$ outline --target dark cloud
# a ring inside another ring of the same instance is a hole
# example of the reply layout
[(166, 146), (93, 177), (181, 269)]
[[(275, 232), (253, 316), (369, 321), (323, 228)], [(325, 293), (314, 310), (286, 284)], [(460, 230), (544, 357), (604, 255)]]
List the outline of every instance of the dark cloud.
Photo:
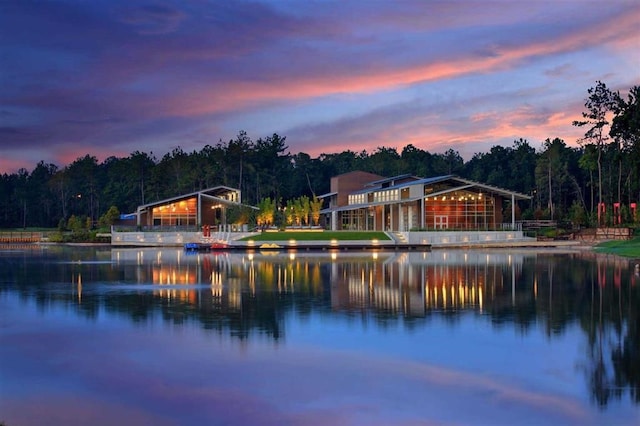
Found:
[[(639, 78), (623, 61), (637, 48), (637, 21), (640, 17), (638, 4), (622, 0), (605, 3), (587, 1), (523, 3), (517, 2), (308, 2), (295, 4), (278, 1), (221, 2), (195, 1), (26, 1), (0, 2), (0, 105), (2, 124), (0, 151), (19, 161), (18, 147), (75, 146), (82, 151), (96, 144), (126, 152), (153, 146), (156, 152), (198, 141), (234, 137), (239, 123), (259, 111), (296, 117), (284, 126), (301, 143), (291, 145), (292, 152), (324, 143), (325, 137), (363, 146), (373, 139), (378, 145), (381, 137), (414, 142), (411, 133), (426, 133), (420, 126), (434, 126), (443, 131), (464, 130), (457, 138), (470, 136), (475, 126), (492, 124), (496, 129), (475, 127), (480, 132), (495, 133), (506, 126), (497, 115), (474, 121), (478, 114), (519, 108), (513, 101), (503, 96), (497, 82), (522, 84), (519, 102), (536, 106), (538, 94), (525, 94), (532, 86), (566, 94), (564, 101), (546, 94), (551, 112), (564, 108), (569, 97), (581, 96), (596, 79), (606, 76), (611, 87), (623, 87)], [(328, 108), (343, 110), (342, 95), (361, 106), (338, 117), (321, 120), (330, 98), (337, 101)], [(466, 92), (463, 106), (451, 109), (446, 101)], [(368, 103), (371, 95), (398, 97), (397, 101)], [(254, 130), (266, 135), (276, 130), (264, 123)], [(528, 116), (537, 124), (545, 120), (524, 114), (515, 122), (524, 125)], [(307, 118), (295, 113), (300, 104), (307, 104)], [(440, 106), (424, 96), (439, 96)], [(424, 88), (430, 85), (439, 89), (436, 95)], [(255, 125), (247, 121), (238, 128), (248, 129)]]

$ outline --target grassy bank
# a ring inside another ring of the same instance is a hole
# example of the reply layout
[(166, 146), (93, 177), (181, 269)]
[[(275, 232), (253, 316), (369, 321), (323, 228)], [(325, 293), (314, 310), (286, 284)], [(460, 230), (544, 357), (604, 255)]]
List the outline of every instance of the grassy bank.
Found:
[(247, 237), (240, 240), (245, 241), (252, 240), (257, 242), (262, 241), (288, 241), (292, 239), (299, 241), (329, 241), (334, 239), (338, 241), (348, 241), (371, 240), (376, 239), (380, 241), (386, 241), (391, 239), (383, 232), (346, 231), (325, 231), (321, 232), (292, 231), (288, 232), (264, 232), (258, 235)]
[(609, 241), (598, 244), (595, 248), (597, 252), (614, 254), (627, 257), (636, 258), (640, 259), (640, 237), (635, 237), (634, 239), (628, 240), (623, 240)]

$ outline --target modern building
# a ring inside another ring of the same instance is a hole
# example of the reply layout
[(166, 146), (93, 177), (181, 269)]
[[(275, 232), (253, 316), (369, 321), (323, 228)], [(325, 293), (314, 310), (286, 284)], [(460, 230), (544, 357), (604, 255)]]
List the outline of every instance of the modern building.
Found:
[(213, 227), (228, 224), (227, 212), (230, 207), (241, 207), (241, 190), (223, 186), (214, 187), (139, 206), (136, 212), (137, 226), (145, 228), (164, 228), (198, 226), (208, 225)]
[(320, 197), (328, 201), (329, 206), (321, 212), (333, 230), (376, 230), (406, 232), (413, 230), (431, 231), (436, 230), (481, 230), (516, 229), (516, 205), (518, 201), (531, 199), (527, 195), (476, 182), (453, 175), (449, 175), (430, 178), (419, 178), (409, 174), (386, 178), (363, 172), (351, 172), (331, 178), (331, 192)]

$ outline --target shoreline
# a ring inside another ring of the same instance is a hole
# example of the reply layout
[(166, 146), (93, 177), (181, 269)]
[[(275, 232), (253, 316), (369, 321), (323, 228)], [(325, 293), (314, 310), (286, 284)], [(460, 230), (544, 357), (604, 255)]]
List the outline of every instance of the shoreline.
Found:
[[(338, 243), (327, 241), (298, 241), (294, 244), (288, 244), (282, 241), (265, 241), (258, 245), (251, 245), (235, 241), (224, 247), (218, 247), (204, 251), (252, 251), (259, 250), (292, 251), (297, 250), (310, 251), (314, 250), (321, 251), (348, 251), (370, 251), (374, 250), (389, 251), (419, 251), (423, 252), (438, 251), (449, 249), (460, 250), (505, 249), (567, 249), (581, 251), (591, 251), (595, 253), (615, 256), (632, 261), (640, 262), (640, 257), (632, 256), (624, 256), (596, 246), (603, 241), (550, 240), (541, 241), (531, 241), (493, 242), (476, 243), (422, 244), (407, 244), (392, 242), (381, 242), (374, 244), (369, 241), (343, 241)], [(22, 243), (0, 243), (0, 247), (5, 248), (48, 247), (62, 246), (73, 247), (132, 248), (184, 248), (184, 244), (127, 244), (121, 245), (101, 242), (97, 243), (86, 242), (80, 243), (36, 242)]]

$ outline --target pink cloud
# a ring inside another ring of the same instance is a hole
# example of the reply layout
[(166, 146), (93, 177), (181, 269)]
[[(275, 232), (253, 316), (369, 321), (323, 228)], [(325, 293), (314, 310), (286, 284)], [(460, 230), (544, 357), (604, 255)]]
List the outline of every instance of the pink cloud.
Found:
[(27, 158), (23, 155), (17, 156), (16, 158), (12, 158), (10, 155), (4, 154), (0, 160), (0, 173), (14, 173), (19, 170), (24, 168), (26, 170), (30, 172), (34, 166), (39, 160), (38, 158)]
[[(64, 14), (82, 22), (83, 37), (76, 37), (73, 25), (52, 21), (46, 12), (21, 11), (23, 20), (12, 24), (21, 27), (36, 13), (38, 27), (50, 32), (61, 45), (73, 47), (59, 60), (38, 68), (25, 52), (19, 64), (28, 64), (25, 83), (10, 86), (6, 93), (14, 120), (3, 142), (1, 170), (15, 170), (15, 162), (32, 154), (18, 151), (29, 145), (42, 150), (42, 157), (67, 162), (87, 153), (102, 159), (114, 153), (119, 156), (150, 147), (162, 154), (175, 145), (195, 148), (233, 135), (220, 134), (236, 122), (253, 135), (251, 117), (256, 111), (288, 111), (304, 104), (311, 113), (308, 119), (299, 118), (265, 133), (275, 131), (289, 137), (292, 152), (304, 151), (312, 155), (347, 148), (357, 150), (393, 145), (400, 148), (409, 143), (430, 150), (472, 143), (496, 144), (514, 138), (534, 139), (559, 136), (570, 142), (576, 134), (569, 121), (561, 123), (566, 106), (553, 99), (543, 113), (515, 105), (505, 106), (508, 100), (493, 97), (481, 88), (470, 88), (464, 79), (503, 76), (511, 81), (544, 77), (551, 79), (604, 79), (589, 66), (561, 55), (585, 55), (593, 50), (620, 57), (620, 63), (633, 64), (629, 53), (637, 51), (640, 7), (619, 4), (598, 15), (593, 9), (566, 23), (561, 20), (574, 6), (556, 5), (557, 16), (547, 16), (548, 5), (528, 5), (526, 18), (520, 6), (512, 4), (489, 4), (479, 9), (470, 1), (454, 5), (409, 3), (394, 7), (353, 3), (342, 5), (341, 15), (314, 3), (292, 11), (278, 4), (227, 5), (201, 13), (196, 6), (173, 5), (117, 8), (108, 12), (65, 5)], [(356, 100), (410, 93), (437, 86), (447, 96), (465, 90), (471, 91), (460, 107), (444, 106), (438, 115), (423, 105), (419, 116), (409, 111), (386, 118), (383, 111), (356, 112), (362, 117), (333, 118), (324, 123), (314, 122), (313, 107), (318, 100), (324, 106), (348, 98)], [(31, 32), (28, 41), (46, 51), (47, 44)], [(560, 86), (532, 83), (541, 90), (557, 91)], [(611, 75), (621, 85), (622, 70), (614, 69)], [(528, 71), (543, 63), (549, 63), (548, 70)], [(535, 99), (535, 93), (521, 93), (523, 99)], [(87, 46), (90, 53), (79, 54)], [(263, 133), (266, 124), (256, 129)]]
[(84, 156), (89, 155), (95, 157), (100, 163), (110, 156), (123, 157), (128, 157), (130, 153), (123, 150), (117, 150), (112, 147), (106, 146), (97, 146), (93, 144), (78, 145), (66, 144), (56, 148), (55, 164), (67, 165)]
[(481, 74), (520, 66), (521, 62), (535, 57), (552, 55), (592, 46), (621, 43), (636, 39), (636, 24), (640, 19), (640, 8), (624, 15), (603, 23), (583, 28), (580, 32), (569, 33), (559, 38), (535, 42), (527, 45), (496, 48), (492, 56), (479, 56), (470, 52), (456, 59), (438, 60), (408, 67), (395, 67), (384, 64), (354, 73), (345, 69), (337, 72), (320, 74), (309, 73), (268, 81), (248, 81), (230, 82), (222, 87), (213, 84), (210, 88), (199, 86), (195, 88), (185, 87), (183, 91), (173, 95), (170, 101), (163, 104), (163, 113), (173, 115), (199, 115), (230, 111), (276, 101), (287, 101), (320, 97), (340, 93), (362, 94), (389, 90), (432, 81), (446, 80), (470, 74)]

